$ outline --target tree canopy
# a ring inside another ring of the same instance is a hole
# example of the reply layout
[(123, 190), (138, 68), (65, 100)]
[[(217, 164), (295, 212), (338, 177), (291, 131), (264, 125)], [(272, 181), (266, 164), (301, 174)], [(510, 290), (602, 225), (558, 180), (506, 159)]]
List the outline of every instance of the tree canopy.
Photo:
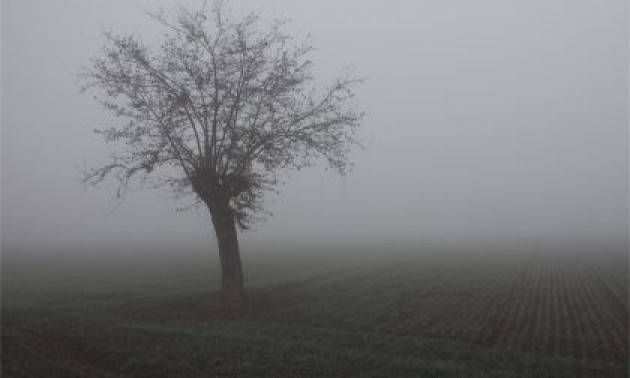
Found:
[(211, 209), (227, 202), (241, 228), (246, 228), (262, 208), (262, 193), (277, 186), (279, 173), (286, 168), (303, 168), (323, 156), (331, 168), (343, 175), (349, 167), (348, 155), (352, 145), (358, 143), (356, 132), (363, 114), (354, 106), (352, 86), (358, 81), (344, 74), (325, 89), (316, 90), (310, 57), (313, 47), (307, 42), (298, 42), (284, 31), (284, 21), (263, 22), (258, 14), (250, 14), (236, 21), (231, 19), (223, 2), (216, 2), (207, 12), (205, 6), (193, 11), (182, 8), (174, 21), (160, 15), (151, 15), (167, 30), (160, 46), (147, 46), (136, 36), (107, 33), (102, 55), (95, 58), (82, 76), (85, 89), (94, 91), (98, 100), (123, 121), (113, 127), (97, 130), (106, 141), (122, 146), (105, 165), (85, 171), (84, 182), (96, 184), (112, 175), (120, 181), (118, 195), (122, 195), (131, 181), (150, 179), (177, 192), (195, 193)]

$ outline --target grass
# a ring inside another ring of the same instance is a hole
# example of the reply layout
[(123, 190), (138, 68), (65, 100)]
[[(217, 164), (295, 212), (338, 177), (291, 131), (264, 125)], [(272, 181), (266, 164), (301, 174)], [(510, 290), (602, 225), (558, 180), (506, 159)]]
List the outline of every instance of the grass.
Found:
[(150, 260), (116, 257), (103, 262), (49, 259), (12, 260), (3, 265), (2, 376), (8, 377), (412, 377), (627, 377), (627, 290), (623, 284), (627, 274), (621, 264), (628, 263), (621, 255), (547, 254), (541, 252), (514, 254), (481, 253), (469, 254), (401, 254), (383, 255), (329, 254), (294, 256), (278, 254), (246, 256), (249, 300), (226, 308), (214, 286), (217, 279), (213, 256), (189, 255), (176, 259), (160, 256)]

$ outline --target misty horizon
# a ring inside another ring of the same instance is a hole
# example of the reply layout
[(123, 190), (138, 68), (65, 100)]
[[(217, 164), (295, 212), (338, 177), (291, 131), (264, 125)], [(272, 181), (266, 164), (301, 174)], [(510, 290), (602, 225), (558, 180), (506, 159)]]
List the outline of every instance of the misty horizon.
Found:
[[(627, 43), (624, 2), (616, 1), (597, 6), (588, 1), (533, 1), (516, 4), (496, 1), (447, 3), (403, 1), (390, 5), (354, 1), (345, 3), (277, 0), (261, 5), (252, 1), (234, 2), (231, 7), (239, 14), (257, 10), (270, 17), (290, 17), (289, 29), (300, 39), (312, 32), (316, 84), (324, 85), (345, 66), (366, 80), (357, 90), (357, 101), (366, 113), (361, 136), (366, 148), (353, 151), (354, 169), (343, 179), (319, 166), (287, 175), (279, 196), (270, 192), (264, 206), (274, 214), (241, 235), (244, 252), (253, 253), (257, 245), (390, 242), (413, 246), (476, 243), (547, 245), (587, 245), (626, 248), (628, 223)], [(213, 245), (213, 229), (204, 209), (177, 213), (176, 209), (191, 202), (172, 200), (167, 192), (133, 189), (121, 205), (111, 201), (114, 191), (111, 181), (98, 190), (81, 186), (79, 167), (101, 163), (110, 148), (91, 131), (114, 122), (90, 97), (79, 94), (77, 76), (103, 44), (102, 31), (113, 29), (137, 33), (153, 43), (159, 39), (158, 26), (144, 11), (177, 9), (172, 3), (139, 1), (65, 2), (63, 7), (49, 2), (15, 1), (2, 4), (2, 241), (4, 248), (142, 244)]]

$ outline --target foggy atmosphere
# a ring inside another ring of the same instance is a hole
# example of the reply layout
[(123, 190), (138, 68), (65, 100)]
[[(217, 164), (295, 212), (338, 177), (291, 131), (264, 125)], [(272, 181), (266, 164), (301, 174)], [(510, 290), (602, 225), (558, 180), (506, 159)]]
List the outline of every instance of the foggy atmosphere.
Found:
[[(183, 1), (113, 0), (8, 0), (1, 2), (1, 104), (2, 376), (10, 377), (194, 377), (199, 376), (312, 377), (628, 377), (628, 4), (621, 0), (440, 1), (278, 0)], [(181, 193), (143, 181), (175, 173)], [(140, 160), (111, 159), (126, 151), (138, 152)], [(118, 174), (130, 173), (129, 185), (119, 185)], [(131, 127), (118, 135), (94, 131)], [(274, 30), (274, 20), (287, 20)]]

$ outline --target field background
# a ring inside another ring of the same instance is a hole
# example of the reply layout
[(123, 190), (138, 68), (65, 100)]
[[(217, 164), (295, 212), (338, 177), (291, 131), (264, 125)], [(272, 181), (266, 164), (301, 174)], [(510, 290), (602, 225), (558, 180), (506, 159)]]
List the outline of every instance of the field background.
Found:
[(41, 254), (17, 249), (2, 252), (2, 377), (209, 377), (213, 376), (342, 377), (626, 377), (628, 370), (628, 255), (609, 251), (549, 251), (533, 248), (529, 251), (484, 250), (460, 252), (436, 249), (419, 251), (390, 247), (320, 247), (262, 248), (256, 253), (244, 251), (249, 302), (224, 306), (217, 292), (218, 272), (215, 251), (189, 248), (182, 252), (163, 246), (152, 250), (134, 249), (83, 254), (73, 250), (51, 250)]

